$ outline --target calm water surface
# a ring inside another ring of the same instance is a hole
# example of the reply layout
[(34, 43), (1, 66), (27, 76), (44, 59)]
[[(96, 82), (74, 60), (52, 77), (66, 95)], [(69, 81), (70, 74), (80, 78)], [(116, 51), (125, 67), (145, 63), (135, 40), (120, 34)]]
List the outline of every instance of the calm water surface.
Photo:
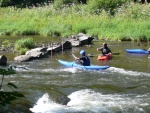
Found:
[[(5, 107), (0, 108), (1, 112), (6, 113), (28, 113), (32, 112), (43, 113), (149, 113), (150, 111), (150, 60), (148, 60), (148, 55), (141, 55), (129, 54), (124, 51), (127, 48), (138, 48), (149, 49), (149, 43), (142, 43), (138, 47), (138, 43), (124, 42), (107, 42), (109, 47), (111, 48), (114, 53), (120, 53), (117, 55), (113, 55), (113, 59), (109, 61), (97, 61), (97, 56), (99, 53), (95, 50), (104, 42), (94, 42), (94, 46), (93, 44), (92, 47), (85, 47), (73, 48), (72, 51), (62, 52), (64, 53), (55, 54), (51, 59), (50, 55), (46, 58), (29, 62), (23, 62), (19, 63), (13, 61), (12, 55), (6, 54), (8, 58), (8, 64), (15, 66), (21, 66), (25, 68), (16, 68), (17, 74), (11, 76), (7, 76), (4, 81), (7, 82), (12, 82), (18, 86), (18, 91), (24, 94), (26, 98), (24, 99), (19, 99), (12, 104)], [(60, 65), (57, 60), (64, 60), (73, 61), (71, 54), (72, 53), (79, 57), (79, 51), (83, 49), (87, 50), (87, 54), (94, 54), (95, 56), (91, 58), (92, 64), (99, 65), (108, 65), (111, 67), (102, 71), (93, 71), (81, 70), (73, 68), (66, 68)], [(71, 100), (67, 103), (65, 102), (69, 99)], [(8, 88), (3, 87), (5, 91)]]

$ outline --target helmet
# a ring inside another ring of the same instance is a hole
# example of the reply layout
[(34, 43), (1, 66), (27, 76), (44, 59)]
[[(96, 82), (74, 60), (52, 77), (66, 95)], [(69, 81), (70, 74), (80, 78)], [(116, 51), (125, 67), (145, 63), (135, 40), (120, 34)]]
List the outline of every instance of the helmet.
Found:
[(81, 51), (80, 52), (81, 55), (85, 55), (87, 53), (83, 50)]

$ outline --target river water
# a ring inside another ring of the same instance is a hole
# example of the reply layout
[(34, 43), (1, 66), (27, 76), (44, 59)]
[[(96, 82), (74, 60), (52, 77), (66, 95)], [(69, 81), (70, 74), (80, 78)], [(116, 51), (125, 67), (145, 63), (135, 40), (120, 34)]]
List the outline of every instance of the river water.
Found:
[[(2, 113), (30, 113), (34, 112), (39, 113), (149, 113), (150, 111), (150, 60), (148, 60), (148, 55), (129, 54), (125, 52), (125, 49), (136, 48), (149, 49), (149, 43), (123, 42), (107, 41), (108, 45), (111, 49), (113, 53), (117, 53), (119, 54), (114, 54), (112, 60), (108, 61), (97, 61), (97, 55), (100, 53), (95, 50), (104, 42), (100, 41), (96, 41), (92, 46), (76, 47), (70, 51), (62, 52), (55, 54), (51, 57), (51, 54), (46, 58), (35, 60), (28, 62), (13, 62), (12, 55), (8, 55), (8, 59), (11, 58), (8, 61), (8, 65), (17, 66), (16, 70), (17, 74), (5, 77), (4, 82), (12, 82), (18, 87), (18, 91), (24, 94), (26, 98), (24, 99), (19, 99), (12, 104), (5, 107), (0, 107)], [(108, 65), (111, 67), (102, 71), (91, 71), (83, 70), (72, 68), (66, 68), (59, 64), (57, 60), (61, 59), (62, 60), (72, 61), (74, 60), (71, 55), (71, 53), (76, 54), (74, 55), (79, 56), (79, 51), (83, 49), (86, 50), (87, 54), (94, 54), (95, 56), (90, 58), (92, 64), (99, 65)], [(8, 88), (2, 87), (6, 90)], [(70, 101), (66, 103), (69, 98)]]

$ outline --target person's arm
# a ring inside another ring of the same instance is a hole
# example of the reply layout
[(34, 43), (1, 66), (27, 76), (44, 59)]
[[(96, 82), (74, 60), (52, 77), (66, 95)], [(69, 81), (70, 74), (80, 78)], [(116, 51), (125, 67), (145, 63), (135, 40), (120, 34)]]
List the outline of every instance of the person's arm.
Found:
[(110, 47), (109, 50), (110, 55), (112, 53)]
[(83, 57), (79, 58), (76, 57), (76, 62), (77, 64), (81, 64), (81, 65), (85, 62)]
[(85, 62), (86, 62), (86, 58), (85, 57), (82, 57), (80, 58), (79, 59), (82, 64)]
[(112, 53), (110, 49), (108, 47), (109, 52), (108, 50), (108, 54), (110, 54), (111, 56)]
[(81, 64), (83, 64), (84, 60), (83, 62), (82, 57), (80, 58), (76, 57), (73, 53), (72, 55), (78, 64), (78, 62)]
[(79, 60), (81, 59), (77, 57), (74, 59)]
[(103, 47), (99, 48), (97, 48), (97, 51), (102, 51)]

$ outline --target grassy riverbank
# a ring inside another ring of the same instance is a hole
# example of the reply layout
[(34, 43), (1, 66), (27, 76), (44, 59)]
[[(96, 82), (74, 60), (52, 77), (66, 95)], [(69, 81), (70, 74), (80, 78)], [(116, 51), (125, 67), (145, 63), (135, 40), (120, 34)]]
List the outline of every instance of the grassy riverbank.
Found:
[(111, 16), (103, 10), (99, 15), (92, 14), (87, 11), (88, 6), (84, 5), (76, 5), (71, 7), (67, 7), (60, 10), (56, 10), (53, 6), (54, 5), (48, 6), (29, 9), (19, 9), (15, 10), (14, 8), (7, 7), (9, 8), (0, 8), (0, 35), (44, 35), (42, 36), (56, 35), (65, 37), (73, 34), (77, 34), (80, 32), (84, 32), (88, 34), (89, 35), (96, 35), (101, 39), (106, 38), (104, 39), (117, 40), (150, 40), (150, 8), (150, 4), (130, 4), (126, 6), (122, 6), (116, 13), (115, 16)]

